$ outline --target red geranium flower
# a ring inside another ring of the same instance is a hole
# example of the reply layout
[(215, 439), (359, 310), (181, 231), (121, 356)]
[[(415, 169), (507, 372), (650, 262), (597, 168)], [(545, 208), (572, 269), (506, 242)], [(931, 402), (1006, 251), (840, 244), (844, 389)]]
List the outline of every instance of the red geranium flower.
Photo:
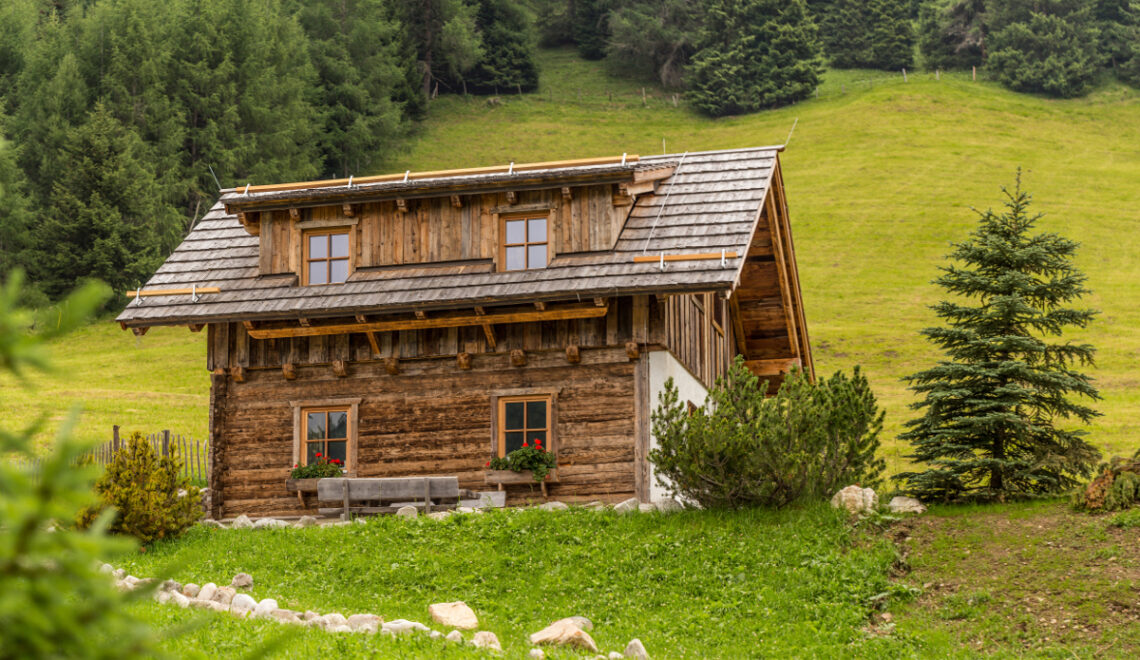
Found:
[(323, 456), (323, 454), (321, 453), (316, 453), (316, 457), (319, 458)]
[(526, 441), (524, 440), (523, 444), (522, 442), (522, 447), (528, 447), (528, 445)]
[(491, 461), (487, 461), (485, 467), (489, 467), (491, 465)]

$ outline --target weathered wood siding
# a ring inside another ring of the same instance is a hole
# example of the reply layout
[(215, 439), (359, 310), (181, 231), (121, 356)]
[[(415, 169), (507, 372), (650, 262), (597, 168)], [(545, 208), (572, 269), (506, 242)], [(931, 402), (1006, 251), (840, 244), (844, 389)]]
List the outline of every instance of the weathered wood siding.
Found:
[[(736, 354), (734, 332), (726, 302), (719, 295), (709, 294), (671, 295), (664, 305), (665, 344), (674, 355), (705, 387), (711, 387), (727, 370)], [(714, 319), (720, 319), (720, 323), (714, 323)]]
[(297, 221), (291, 218), (288, 211), (263, 212), (261, 217), (259, 270), (262, 275), (300, 272), (302, 253), (301, 235), (306, 227), (348, 225), (353, 228), (356, 269), (388, 266), (474, 260), (497, 260), (501, 215), (549, 212), (552, 249), (554, 254), (612, 250), (631, 206), (614, 204), (614, 185), (572, 187), (570, 199), (563, 197), (561, 188), (518, 192), (515, 203), (511, 203), (506, 193), (461, 195), (459, 207), (454, 206), (450, 196), (406, 200), (407, 212), (399, 212), (395, 200), (355, 205), (352, 217), (345, 216), (341, 205), (300, 209)]
[[(440, 475), (457, 475), (463, 488), (485, 490), (484, 467), (492, 452), (492, 393), (523, 388), (547, 388), (556, 391), (555, 414), (559, 483), (549, 485), (550, 496), (566, 501), (597, 499), (618, 500), (635, 494), (635, 361), (630, 360), (623, 349), (583, 349), (580, 364), (568, 364), (561, 351), (548, 351), (530, 356), (527, 367), (512, 367), (507, 355), (489, 355), (473, 360), (473, 369), (461, 372), (451, 359), (420, 360), (393, 377), (377, 363), (355, 365), (347, 377), (338, 378), (328, 369), (313, 365), (298, 369), (296, 380), (286, 381), (280, 370), (255, 370), (241, 382), (216, 383), (212, 406), (214, 487), (221, 490), (215, 516), (304, 514), (295, 495), (287, 492), (284, 485), (293, 459), (293, 412), (290, 400), (360, 396), (358, 427), (358, 476), (374, 477)], [(511, 503), (542, 498), (536, 487), (510, 486), (508, 492)]]

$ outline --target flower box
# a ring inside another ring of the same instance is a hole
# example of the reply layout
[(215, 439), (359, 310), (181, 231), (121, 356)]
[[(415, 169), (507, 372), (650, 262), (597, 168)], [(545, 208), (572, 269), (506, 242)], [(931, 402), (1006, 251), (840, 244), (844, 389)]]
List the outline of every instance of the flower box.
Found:
[(321, 478), (308, 478), (302, 479), (286, 478), (286, 488), (288, 492), (295, 492), (302, 507), (307, 509), (307, 503), (306, 496), (310, 494), (316, 494), (318, 490), (318, 483)]
[(540, 484), (544, 498), (547, 494), (546, 483), (558, 483), (557, 470), (550, 471), (542, 482), (535, 481), (533, 471), (529, 470), (518, 471), (508, 470), (485, 470), (485, 484), (496, 485), (500, 491), (506, 485)]

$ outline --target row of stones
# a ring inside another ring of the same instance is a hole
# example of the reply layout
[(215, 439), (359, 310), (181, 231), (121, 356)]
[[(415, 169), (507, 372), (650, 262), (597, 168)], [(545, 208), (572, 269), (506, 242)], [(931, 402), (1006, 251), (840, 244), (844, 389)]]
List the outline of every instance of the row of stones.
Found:
[[(347, 617), (339, 613), (321, 615), (313, 611), (297, 612), (279, 607), (276, 599), (268, 598), (259, 601), (237, 590), (253, 587), (253, 578), (247, 573), (238, 573), (227, 587), (208, 582), (201, 586), (193, 583), (181, 584), (173, 580), (165, 581), (153, 597), (160, 603), (172, 603), (183, 608), (193, 607), (228, 613), (238, 617), (251, 617), (275, 620), (281, 623), (320, 628), (333, 633), (380, 633), (395, 636), (417, 632), (427, 633), (431, 638), (460, 643), (466, 641), (459, 629), (470, 630), (478, 628), (478, 620), (473, 610), (461, 601), (429, 605), (429, 613), (435, 622), (456, 629), (445, 635), (418, 622), (399, 619), (389, 622), (374, 614), (354, 614)], [(531, 643), (537, 645), (556, 645), (574, 647), (597, 653), (598, 647), (587, 631), (594, 627), (586, 617), (570, 617), (555, 622), (546, 628), (530, 636)], [(133, 590), (153, 582), (152, 578), (140, 579), (104, 563), (99, 570), (114, 577), (117, 587), (123, 590)], [(649, 656), (640, 640), (634, 638), (627, 646), (624, 653), (612, 652), (607, 656), (596, 656), (603, 659), (638, 658), (648, 660)], [(502, 648), (496, 635), (489, 631), (476, 631), (470, 641), (473, 646), (500, 652)], [(545, 658), (544, 652), (538, 648), (530, 650), (529, 657), (533, 659)]]

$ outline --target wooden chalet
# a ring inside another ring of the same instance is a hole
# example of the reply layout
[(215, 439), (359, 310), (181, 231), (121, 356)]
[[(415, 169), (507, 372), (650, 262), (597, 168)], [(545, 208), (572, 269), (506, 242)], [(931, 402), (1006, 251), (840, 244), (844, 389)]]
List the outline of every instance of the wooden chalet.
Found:
[[(757, 374), (778, 382), (794, 364), (813, 371), (777, 146), (645, 157), (631, 156), (234, 188), (224, 193), (117, 319), (140, 335), (150, 326), (181, 325), (207, 333), (207, 367), (211, 373), (209, 483), (212, 516), (302, 514), (302, 502), (285, 487), (289, 470), (321, 453), (344, 460), (349, 477), (458, 476), (461, 488), (489, 491), (487, 461), (537, 437), (557, 455), (558, 468), (548, 484), (549, 496), (566, 501), (660, 498), (646, 455), (653, 442), (648, 419), (667, 378), (673, 377), (685, 399), (697, 404), (738, 353)], [(541, 497), (532, 484), (506, 485), (510, 502)]]

